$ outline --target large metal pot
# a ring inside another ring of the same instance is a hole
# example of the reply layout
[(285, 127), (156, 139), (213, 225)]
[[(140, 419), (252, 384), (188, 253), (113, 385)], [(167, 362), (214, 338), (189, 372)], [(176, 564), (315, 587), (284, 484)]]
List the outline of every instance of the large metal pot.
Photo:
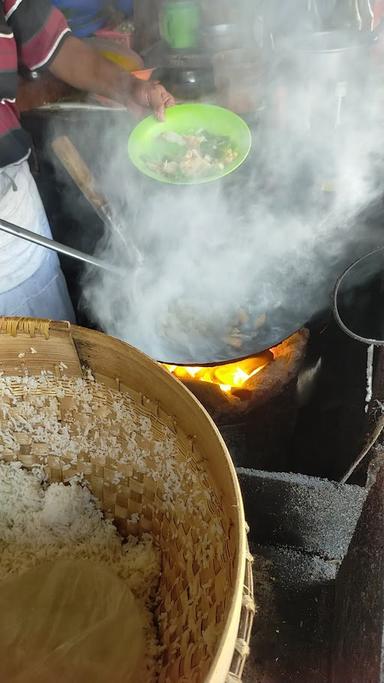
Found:
[(366, 61), (371, 49), (378, 37), (376, 33), (363, 33), (351, 30), (333, 30), (335, 31), (316, 32), (297, 40), (290, 47), (293, 60), (300, 63), (300, 67), (312, 76), (322, 78), (326, 77), (335, 80), (348, 76), (353, 71), (356, 75), (356, 66), (358, 71), (365, 70)]
[(380, 25), (375, 32), (363, 32), (355, 30), (335, 30), (310, 33), (276, 43), (274, 64), (275, 74), (286, 94), (286, 117), (295, 112), (294, 119), (300, 121), (303, 129), (319, 129), (333, 131), (348, 120), (355, 120), (360, 103), (364, 101), (363, 90), (369, 87), (369, 80), (367, 76), (371, 69), (371, 50), (384, 26)]

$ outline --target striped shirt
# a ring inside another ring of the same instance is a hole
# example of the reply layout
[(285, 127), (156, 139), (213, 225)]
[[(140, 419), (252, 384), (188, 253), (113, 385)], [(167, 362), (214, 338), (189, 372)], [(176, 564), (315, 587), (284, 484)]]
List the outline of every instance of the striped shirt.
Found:
[(18, 111), (16, 105), (16, 97), (18, 74), (18, 68), (22, 66), (32, 71), (37, 71), (47, 66), (54, 57), (62, 42), (70, 32), (65, 19), (58, 9), (52, 6), (50, 0), (0, 0), (0, 168), (19, 161), (28, 155), (30, 147), (30, 140), (28, 134), (20, 127)]

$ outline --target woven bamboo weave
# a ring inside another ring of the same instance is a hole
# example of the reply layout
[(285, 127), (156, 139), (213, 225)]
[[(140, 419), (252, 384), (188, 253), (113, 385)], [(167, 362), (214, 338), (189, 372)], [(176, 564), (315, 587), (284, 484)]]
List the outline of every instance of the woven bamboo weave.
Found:
[[(22, 399), (24, 390), (22, 379), (26, 374), (38, 376), (44, 370), (65, 389), (59, 406), (60, 418), (71, 429), (82, 424), (84, 417), (71, 411), (71, 378), (81, 377), (87, 367), (99, 385), (98, 406), (112, 402), (115, 394), (134, 411), (135, 419), (150, 419), (152, 434), (161, 434), (166, 425), (177, 440), (177, 462), (191, 473), (191, 487), (199, 480), (202, 491), (189, 491), (201, 501), (199, 519), (182, 500), (165, 501), (163, 481), (135, 469), (135, 464), (113, 461), (107, 457), (102, 462), (87, 454), (73, 462), (70, 455), (51, 455), (48, 444), (38, 444), (21, 437), (18, 459), (28, 468), (44, 459), (49, 481), (65, 481), (75, 474), (82, 474), (99, 500), (105, 515), (111, 517), (122, 535), (150, 532), (160, 547), (162, 559), (162, 571), (159, 588), (158, 619), (161, 643), (164, 647), (159, 683), (198, 683), (240, 681), (248, 651), (254, 611), (251, 558), (248, 551), (245, 522), (240, 490), (232, 462), (218, 431), (202, 407), (185, 387), (157, 364), (129, 345), (100, 333), (64, 323), (22, 318), (0, 318), (0, 372), (11, 380), (13, 393)], [(15, 456), (3, 447), (2, 458), (11, 460)], [(152, 444), (143, 444), (148, 450)]]

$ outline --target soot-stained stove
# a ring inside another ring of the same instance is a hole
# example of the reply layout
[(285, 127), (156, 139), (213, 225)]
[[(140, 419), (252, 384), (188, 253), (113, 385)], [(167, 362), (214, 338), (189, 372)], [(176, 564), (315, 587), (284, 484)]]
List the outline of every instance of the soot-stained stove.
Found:
[[(344, 336), (332, 323), (324, 333), (329, 338), (323, 346), (323, 370), (305, 405), (300, 409), (291, 448), (290, 472), (267, 472), (249, 468), (237, 468), (247, 516), (251, 521), (250, 543), (254, 558), (255, 597), (257, 606), (250, 657), (243, 677), (246, 683), (382, 683), (383, 586), (384, 530), (384, 440), (379, 437), (369, 450), (367, 459), (346, 483), (340, 483), (343, 474), (366, 443), (373, 443), (376, 436), (375, 427), (381, 417), (384, 392), (384, 353), (377, 349), (373, 380), (374, 395), (366, 414), (365, 409), (366, 389), (367, 349)], [(302, 470), (316, 476), (302, 475)]]
[[(375, 356), (374, 392), (369, 411), (365, 413), (367, 353), (364, 346), (346, 337), (328, 315), (310, 329), (302, 365), (290, 390), (291, 411), (285, 414), (285, 423), (277, 412), (266, 420), (275, 438), (263, 442), (263, 458), (251, 439), (239, 449), (229, 432), (225, 433), (239, 475), (250, 532), (249, 541), (255, 558), (254, 569), (257, 608), (250, 657), (244, 675), (244, 683), (381, 683), (381, 641), (383, 626), (381, 599), (383, 571), (383, 479), (381, 472), (375, 485), (370, 488), (374, 471), (380, 468), (384, 447), (378, 441), (362, 465), (346, 484), (338, 483), (373, 432), (384, 398), (384, 362), (381, 350)], [(37, 180), (43, 196), (55, 238), (91, 253), (103, 231), (100, 222), (75, 188), (64, 178), (58, 191), (49, 156), (43, 150), (52, 131), (44, 114), (35, 114), (25, 121), (36, 141), (38, 166)], [(90, 324), (85, 313), (78, 308), (81, 291), (82, 268), (64, 259), (62, 263), (81, 324)], [(76, 140), (87, 161), (86, 150), (81, 148), (82, 129), (91, 125), (88, 113), (75, 115)], [(379, 236), (384, 212), (379, 204), (365, 219), (374, 226), (374, 240)], [(58, 118), (59, 133), (73, 125), (73, 116), (67, 113)], [(263, 408), (259, 406), (257, 416), (258, 430), (262, 432)]]

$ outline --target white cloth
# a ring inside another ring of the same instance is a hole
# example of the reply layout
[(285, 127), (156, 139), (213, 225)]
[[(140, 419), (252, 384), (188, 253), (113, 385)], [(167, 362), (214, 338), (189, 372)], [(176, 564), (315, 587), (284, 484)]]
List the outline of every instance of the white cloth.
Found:
[[(75, 316), (65, 280), (56, 253), (0, 231), (0, 315), (38, 317), (75, 322)], [(46, 214), (35, 183), (29, 169), (28, 163), (24, 162), (7, 167), (0, 172), (0, 217), (21, 226), (50, 238), (51, 233)]]
[[(27, 161), (26, 161), (3, 168), (0, 173), (0, 217), (27, 229), (51, 238), (51, 233), (41, 200)], [(46, 254), (45, 249), (16, 237), (0, 232), (0, 293), (13, 289), (33, 275), (42, 263)]]
[(67, 286), (56, 255), (52, 252), (47, 251), (42, 264), (30, 278), (11, 290), (0, 294), (0, 315), (44, 318), (56, 320), (63, 320), (76, 323), (75, 313), (68, 292)]

